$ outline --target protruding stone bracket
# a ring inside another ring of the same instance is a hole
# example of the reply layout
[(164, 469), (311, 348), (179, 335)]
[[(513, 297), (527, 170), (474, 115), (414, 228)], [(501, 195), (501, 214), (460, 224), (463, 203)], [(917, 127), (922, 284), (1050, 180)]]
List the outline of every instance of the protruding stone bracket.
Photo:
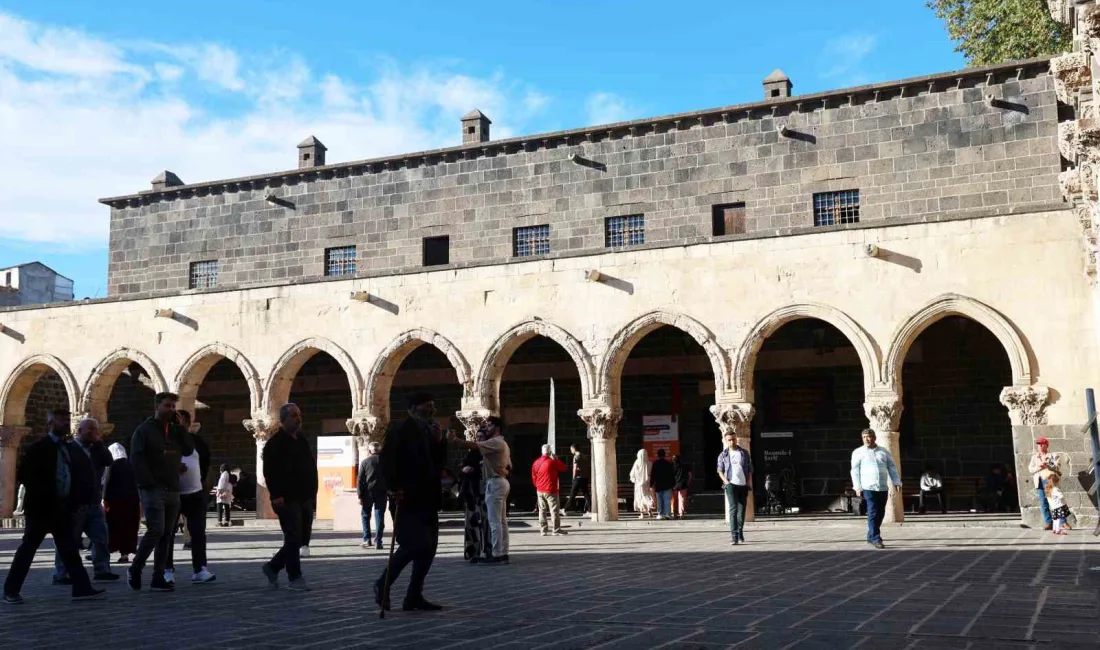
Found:
[(1010, 418), (1013, 425), (1026, 425), (1031, 426), (1047, 424), (1047, 418), (1046, 409), (1050, 402), (1050, 387), (1035, 385), (1031, 386), (1010, 386), (1003, 389), (1000, 395), (1000, 401), (1009, 411)]
[(606, 406), (595, 406), (578, 410), (577, 414), (587, 425), (589, 439), (596, 441), (614, 440), (617, 436), (617, 426), (622, 417), (622, 410)]
[(722, 403), (713, 405), (709, 409), (720, 429), (722, 437), (732, 432), (742, 439), (748, 439), (751, 434), (751, 422), (755, 413), (754, 406), (750, 403)]
[(476, 440), (477, 433), (480, 428), (488, 419), (492, 414), (490, 410), (486, 408), (471, 408), (456, 412), (456, 416), (463, 425), (465, 429), (465, 436), (468, 441), (472, 441)]

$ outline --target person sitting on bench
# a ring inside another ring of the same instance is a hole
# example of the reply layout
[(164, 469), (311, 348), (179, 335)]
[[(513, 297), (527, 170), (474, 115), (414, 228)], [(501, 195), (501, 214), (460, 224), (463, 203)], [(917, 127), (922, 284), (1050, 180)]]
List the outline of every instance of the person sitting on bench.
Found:
[(925, 502), (926, 495), (936, 495), (941, 509), (941, 514), (946, 514), (947, 497), (942, 478), (940, 476), (931, 465), (926, 465), (925, 470), (921, 477), (920, 482), (919, 513), (924, 515), (926, 511)]
[(985, 477), (983, 495), (983, 507), (986, 512), (999, 512), (1004, 510), (1005, 504), (1005, 495), (1009, 486), (1009, 475), (1006, 474), (1002, 465), (998, 463), (993, 463), (990, 467), (990, 473)]

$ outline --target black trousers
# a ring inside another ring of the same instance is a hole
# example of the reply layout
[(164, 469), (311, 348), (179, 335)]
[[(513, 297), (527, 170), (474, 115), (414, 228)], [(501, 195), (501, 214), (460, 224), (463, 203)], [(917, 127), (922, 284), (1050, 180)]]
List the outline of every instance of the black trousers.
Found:
[(19, 594), (37, 551), (48, 534), (52, 536), (66, 571), (73, 581), (71, 593), (75, 596), (89, 593), (92, 589), (90, 578), (80, 558), (72, 513), (64, 509), (59, 509), (45, 516), (28, 516), (23, 537), (14, 557), (4, 584), (4, 595)]
[(231, 519), (231, 504), (225, 503), (218, 503), (217, 506), (218, 519), (219, 523), (225, 522), (226, 523), (230, 523)]
[[(204, 492), (200, 491), (192, 494), (180, 495), (180, 509), (179, 513), (185, 520), (187, 529), (191, 536), (191, 554), (194, 573), (200, 572), (207, 562), (206, 524), (207, 502), (207, 496)], [(171, 537), (168, 544), (168, 557), (166, 563), (166, 569), (174, 569), (174, 545), (177, 526), (173, 525), (170, 533)]]
[(312, 500), (294, 500), (285, 502), (280, 506), (273, 506), (278, 517), (284, 538), (283, 545), (268, 563), (271, 568), (278, 572), (286, 568), (288, 579), (293, 580), (301, 577), (300, 547), (308, 540), (313, 518)]
[[(423, 586), (436, 554), (439, 536), (439, 527), (438, 512), (433, 508), (410, 508), (406, 506), (399, 506), (395, 523), (396, 542), (400, 545), (393, 555), (393, 563), (389, 578), (389, 585), (393, 584), (404, 568), (412, 562), (413, 568), (405, 598), (407, 602), (422, 598)], [(385, 566), (383, 572), (377, 581), (378, 586), (383, 588), (387, 576)]]
[(945, 489), (941, 488), (940, 489), (928, 490), (921, 490), (919, 498), (919, 512), (925, 512), (925, 502), (926, 496), (936, 496), (940, 506), (941, 513), (947, 513), (947, 497)]
[(584, 511), (591, 511), (592, 505), (590, 492), (587, 477), (583, 476), (578, 476), (573, 478), (570, 492), (568, 500), (562, 509), (568, 512), (572, 510), (573, 504), (578, 493), (583, 494), (585, 502)]

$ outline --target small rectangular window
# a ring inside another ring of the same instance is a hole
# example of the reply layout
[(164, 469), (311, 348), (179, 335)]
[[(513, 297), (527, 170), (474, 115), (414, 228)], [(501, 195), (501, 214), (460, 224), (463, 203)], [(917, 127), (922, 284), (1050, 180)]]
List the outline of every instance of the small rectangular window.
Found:
[(218, 275), (218, 260), (208, 260), (190, 263), (189, 281), (189, 288), (194, 289), (204, 289), (216, 287)]
[(841, 191), (817, 193), (813, 195), (814, 226), (829, 226), (843, 224), (858, 223), (860, 207), (859, 202), (859, 190), (845, 190)]
[(610, 248), (645, 244), (645, 220), (644, 215), (628, 215), (607, 218), (605, 224), (605, 246)]
[(712, 206), (712, 236), (719, 236), (737, 234), (744, 234), (746, 230), (746, 213), (745, 202), (729, 204), (716, 205)]
[(514, 257), (520, 257), (548, 254), (550, 250), (550, 225), (538, 225), (537, 226), (519, 227), (513, 229)]
[(332, 276), (355, 275), (357, 268), (357, 248), (353, 245), (325, 249), (325, 276)]
[(439, 236), (435, 237), (427, 237), (423, 239), (423, 265), (427, 266), (444, 265), (449, 264), (449, 236)]
[(6, 272), (6, 286), (10, 287), (11, 285), (12, 278), (12, 274), (9, 270), (9, 272)]

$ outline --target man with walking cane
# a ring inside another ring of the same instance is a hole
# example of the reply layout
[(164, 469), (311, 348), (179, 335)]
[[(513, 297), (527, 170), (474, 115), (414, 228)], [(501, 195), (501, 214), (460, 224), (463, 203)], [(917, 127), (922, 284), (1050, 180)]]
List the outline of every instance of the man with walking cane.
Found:
[(387, 433), (380, 455), (380, 462), (387, 487), (392, 491), (395, 505), (394, 522), (394, 538), (399, 547), (394, 553), (391, 541), (391, 558), (382, 574), (374, 584), (375, 603), (384, 611), (390, 608), (389, 589), (406, 565), (413, 563), (412, 573), (403, 604), (403, 610), (440, 611), (442, 607), (423, 598), (423, 585), (437, 550), (439, 531), (438, 513), (442, 498), (440, 471), (442, 432), (432, 418), (436, 410), (431, 394), (419, 393), (408, 399), (409, 417)]

